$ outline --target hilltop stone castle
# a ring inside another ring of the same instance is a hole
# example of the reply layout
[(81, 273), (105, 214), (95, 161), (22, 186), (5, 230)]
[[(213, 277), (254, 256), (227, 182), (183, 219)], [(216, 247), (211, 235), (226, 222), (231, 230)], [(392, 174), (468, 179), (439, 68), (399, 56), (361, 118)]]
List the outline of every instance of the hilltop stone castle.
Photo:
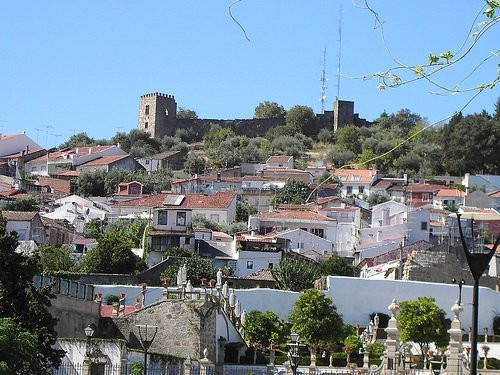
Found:
[[(211, 119), (183, 119), (177, 118), (177, 104), (173, 95), (169, 95), (156, 92), (147, 94), (140, 96), (139, 108), (138, 125), (138, 129), (148, 132), (151, 136), (160, 138), (166, 135), (173, 135), (177, 129), (188, 129), (200, 138), (210, 130), (210, 125), (215, 124), (233, 129), (236, 135), (245, 135), (250, 137), (263, 136), (269, 129), (285, 123), (285, 118), (253, 119), (235, 119), (231, 120)], [(348, 101), (336, 100), (333, 104), (333, 110), (316, 115), (316, 129), (311, 129), (313, 135), (322, 128), (332, 129), (335, 132), (340, 128), (349, 124), (359, 125), (357, 126), (369, 125), (370, 123), (364, 119), (360, 118), (358, 114), (354, 112), (354, 102)]]

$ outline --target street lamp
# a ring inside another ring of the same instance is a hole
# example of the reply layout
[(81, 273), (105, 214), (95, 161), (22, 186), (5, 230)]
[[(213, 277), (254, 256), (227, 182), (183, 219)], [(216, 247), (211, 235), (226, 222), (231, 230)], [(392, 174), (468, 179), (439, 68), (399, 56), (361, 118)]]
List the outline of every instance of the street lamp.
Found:
[(143, 374), (146, 375), (147, 373), (147, 354), (149, 349), (157, 334), (158, 326), (150, 325), (136, 325), (139, 333), (140, 342), (142, 347), (144, 351), (144, 359), (143, 363), (144, 367), (144, 371)]
[(461, 306), (462, 286), (465, 284), (465, 280), (463, 279), (462, 279), (459, 281), (458, 281), (454, 278), (453, 277), (452, 282), (453, 284), (457, 284), (459, 289), (459, 292), (458, 305)]
[[(477, 344), (478, 320), (479, 280), (481, 277), (496, 251), (500, 241), (500, 236), (499, 234), (492, 250), (487, 252), (482, 252), (481, 249), (475, 249), (474, 244), (474, 219), (485, 220), (498, 220), (498, 215), (486, 214), (482, 212), (468, 212), (464, 214), (456, 214), (459, 230), (461, 240), (469, 267), (474, 280), (473, 293), (472, 320), (471, 349), (470, 375), (477, 375)], [(461, 217), (471, 220), (472, 248), (472, 251), (468, 248), (466, 240), (464, 236), (461, 224)]]
[(86, 346), (86, 354), (87, 358), (90, 354), (91, 352), (91, 339), (95, 331), (95, 327), (96, 328), (94, 324), (89, 324), (88, 326), (84, 328), (84, 332), (87, 339)]
[(292, 372), (293, 375), (296, 375), (299, 364), (300, 355), (299, 350), (299, 335), (296, 333), (291, 333), (290, 336), (291, 342), (289, 345), (288, 357)]

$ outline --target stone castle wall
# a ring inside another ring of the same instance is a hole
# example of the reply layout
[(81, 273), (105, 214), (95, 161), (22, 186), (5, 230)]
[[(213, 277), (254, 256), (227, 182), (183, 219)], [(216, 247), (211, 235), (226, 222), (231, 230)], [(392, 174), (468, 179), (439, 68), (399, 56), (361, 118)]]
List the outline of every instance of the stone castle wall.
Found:
[[(442, 283), (450, 283), (453, 278), (457, 280), (465, 279), (465, 285), (473, 285), (474, 280), (468, 268), (464, 268), (462, 264), (455, 254), (451, 253), (427, 250), (422, 251), (415, 251), (408, 256), (404, 265), (403, 276), (403, 280), (420, 281)], [(487, 276), (483, 276), (480, 280), (480, 285), (496, 290), (500, 280), (498, 278)]]
[[(204, 134), (208, 132), (212, 124), (233, 129), (236, 135), (252, 137), (264, 136), (269, 129), (285, 124), (285, 118), (251, 119), (236, 119), (232, 120), (212, 119), (177, 119), (177, 106), (174, 96), (160, 93), (149, 93), (141, 96), (139, 105), (138, 128), (147, 132), (153, 137), (161, 138), (166, 135), (172, 136), (177, 129), (188, 129), (194, 136), (195, 140), (201, 140)], [(316, 122), (312, 129), (306, 129), (307, 135), (316, 135), (320, 129), (325, 128), (331, 130), (335, 130), (348, 124), (352, 124), (360, 126), (369, 125), (367, 121), (359, 118), (358, 114), (354, 113), (354, 102), (346, 101), (334, 101), (333, 111), (325, 111), (325, 113), (316, 115)]]
[(156, 337), (150, 349), (151, 352), (166, 354), (186, 359), (189, 355), (193, 359), (203, 358), (203, 350), (207, 347), (209, 354), (209, 359), (215, 362), (216, 344), (216, 310), (212, 302), (193, 300), (167, 300), (156, 303), (124, 316), (105, 319), (101, 319), (98, 332), (100, 338), (122, 338), (128, 341), (130, 348), (141, 349), (138, 332), (136, 325), (154, 325), (159, 327)]

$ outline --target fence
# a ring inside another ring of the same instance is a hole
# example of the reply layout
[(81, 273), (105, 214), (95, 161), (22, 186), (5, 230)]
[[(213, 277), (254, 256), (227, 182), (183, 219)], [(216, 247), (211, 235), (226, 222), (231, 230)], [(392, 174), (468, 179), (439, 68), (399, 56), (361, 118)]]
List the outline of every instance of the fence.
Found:
[[(63, 363), (58, 368), (53, 370), (53, 375), (144, 375), (143, 368), (141, 361), (130, 364), (105, 364), (93, 363), (90, 367), (90, 372), (85, 371), (87, 366), (80, 364)], [(155, 363), (147, 366), (147, 375), (184, 375), (182, 364), (167, 364)]]

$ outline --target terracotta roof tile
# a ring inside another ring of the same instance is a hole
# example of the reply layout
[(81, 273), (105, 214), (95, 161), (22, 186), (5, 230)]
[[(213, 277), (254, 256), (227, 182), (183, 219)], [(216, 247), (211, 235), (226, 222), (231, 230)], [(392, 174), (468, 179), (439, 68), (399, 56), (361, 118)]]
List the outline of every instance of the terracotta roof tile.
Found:
[(289, 219), (294, 220), (319, 221), (338, 221), (335, 219), (329, 218), (314, 212), (309, 211), (289, 210), (281, 210), (279, 211), (275, 211), (260, 213), (262, 214), (252, 215), (253, 217), (257, 217), (263, 219), (278, 219), (285, 220)]
[(369, 169), (336, 169), (333, 174), (341, 178), (341, 182), (358, 183), (371, 183), (374, 177), (377, 173), (377, 170)]
[(443, 188), (442, 185), (422, 184), (409, 184), (406, 188), (407, 193), (408, 192), (433, 192), (431, 193), (437, 192)]
[[(183, 196), (185, 197), (180, 205), (175, 207), (188, 209), (215, 208), (227, 208), (235, 198), (237, 194), (230, 192), (218, 192), (217, 194), (213, 195), (187, 194)], [(116, 202), (112, 205), (122, 207), (144, 207), (153, 208), (164, 207), (163, 202), (168, 195), (177, 195), (179, 194), (161, 193), (122, 202)]]
[(125, 158), (130, 157), (131, 156), (127, 154), (125, 155), (120, 155), (101, 157), (99, 158), (80, 165), (80, 167), (95, 166), (99, 166), (108, 165)]
[(292, 157), (291, 156), (275, 155), (277, 156), (272, 156), (267, 159), (266, 163), (284, 163), (289, 162)]
[(465, 192), (462, 191), (457, 189), (453, 189), (443, 188), (445, 189), (440, 189), (436, 196), (439, 197), (458, 197), (462, 198), (465, 197)]
[(52, 190), (53, 188), (56, 192), (67, 193), (65, 194), (70, 194), (71, 190), (71, 182), (68, 180), (64, 180), (55, 178), (45, 177), (39, 177), (39, 184), (43, 186), (49, 186)]
[(2, 214), (3, 218), (7, 220), (8, 221), (31, 221), (37, 214), (38, 216), (38, 212), (24, 211), (3, 211)]

